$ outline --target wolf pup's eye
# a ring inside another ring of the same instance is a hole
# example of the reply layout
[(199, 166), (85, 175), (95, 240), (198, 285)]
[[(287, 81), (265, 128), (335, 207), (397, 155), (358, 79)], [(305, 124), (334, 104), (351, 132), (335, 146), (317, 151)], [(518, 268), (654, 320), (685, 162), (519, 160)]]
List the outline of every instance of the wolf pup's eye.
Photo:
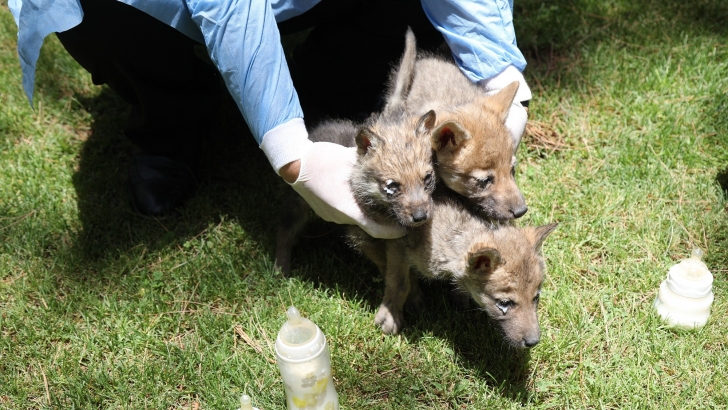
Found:
[(515, 164), (511, 169), (511, 175), (515, 177)]
[(489, 176), (485, 178), (476, 178), (476, 184), (482, 189), (486, 188), (493, 183), (494, 179), (494, 177), (493, 176)]
[(425, 177), (424, 179), (424, 183), (427, 187), (428, 186), (433, 182), (433, 179), (432, 172), (428, 172)]
[(399, 189), (400, 184), (392, 180), (386, 180), (384, 184), (384, 191), (386, 192), (388, 196), (391, 196), (397, 193)]
[(509, 308), (513, 306), (515, 304), (512, 300), (506, 299), (501, 299), (503, 300), (498, 300), (496, 303), (496, 308), (497, 306), (499, 310), (501, 310), (503, 314), (506, 314)]

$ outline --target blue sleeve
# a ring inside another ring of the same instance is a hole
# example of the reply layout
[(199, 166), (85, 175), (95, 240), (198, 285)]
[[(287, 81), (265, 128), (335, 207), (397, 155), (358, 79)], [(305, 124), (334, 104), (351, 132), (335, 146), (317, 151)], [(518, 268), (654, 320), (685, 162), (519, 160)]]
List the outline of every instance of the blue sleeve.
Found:
[(427, 16), (436, 29), (441, 32), (452, 51), (454, 59), (464, 73), (474, 82), (491, 78), (500, 73), (511, 65), (522, 71), (526, 68), (526, 61), (517, 46), (512, 14), (512, 0), (487, 0), (483, 1), (451, 0), (420, 0)]
[(260, 144), (266, 132), (294, 118), (303, 118), (303, 113), (288, 70), (275, 19), (269, 0), (187, 0), (188, 8), (193, 20), (200, 28), (207, 48), (211, 58), (223, 77), (229, 91), (235, 100), (256, 140)]
[(36, 65), (44, 39), (49, 33), (66, 31), (76, 26), (82, 21), (83, 13), (78, 0), (10, 0), (8, 4), (18, 26), (18, 53), (23, 74), (23, 84), (24, 90), (32, 107), (32, 100)]
[[(160, 0), (150, 3), (136, 0), (122, 0), (179, 29), (193, 38), (203, 40), (213, 61), (222, 75), (229, 91), (235, 100), (256, 140), (260, 144), (266, 132), (295, 118), (303, 118), (302, 110), (287, 67), (273, 10), (269, 0), (186, 0), (187, 8), (178, 0)], [(23, 84), (25, 92), (32, 104), (32, 99), (36, 64), (44, 38), (51, 33), (69, 30), (81, 22), (83, 13), (78, 0), (9, 0), (9, 6), (18, 25), (18, 48), (23, 74)], [(202, 36), (194, 32), (193, 25), (199, 27)]]

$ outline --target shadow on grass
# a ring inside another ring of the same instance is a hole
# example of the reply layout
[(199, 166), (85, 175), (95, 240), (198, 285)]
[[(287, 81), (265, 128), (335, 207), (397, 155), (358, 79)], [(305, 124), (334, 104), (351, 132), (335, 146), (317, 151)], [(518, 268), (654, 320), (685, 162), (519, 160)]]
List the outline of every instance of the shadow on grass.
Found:
[[(528, 350), (516, 350), (506, 345), (496, 325), (492, 323), (485, 313), (475, 308), (465, 311), (458, 310), (451, 302), (451, 286), (445, 282), (424, 282), (420, 281), (426, 302), (426, 308), (422, 315), (417, 316), (405, 311), (405, 327), (401, 334), (411, 343), (417, 343), (420, 339), (433, 337), (446, 341), (446, 345), (451, 346), (460, 365), (469, 369), (499, 394), (512, 400), (526, 403), (531, 393), (527, 388), (530, 371), (530, 354)], [(292, 260), (292, 276), (312, 283), (317, 287), (335, 289), (346, 299), (362, 301), (372, 313), (376, 312), (383, 296), (384, 284), (380, 277), (378, 269), (363, 256), (352, 250), (343, 242), (343, 229), (316, 219), (305, 227), (300, 242), (294, 249)], [(397, 385), (397, 380), (392, 380), (391, 385)]]
[(726, 168), (719, 172), (716, 176), (716, 181), (722, 190), (724, 195), (724, 196), (728, 196), (728, 168)]
[(132, 212), (127, 187), (127, 166), (135, 150), (122, 133), (128, 108), (125, 102), (108, 89), (104, 89), (98, 96), (80, 100), (81, 104), (92, 114), (93, 120), (88, 140), (83, 145), (73, 183), (77, 193), (79, 217), (82, 225), (76, 244), (79, 255), (86, 259), (96, 260), (121, 254), (142, 243), (152, 250), (179, 244), (198, 234), (212, 223), (217, 223), (223, 218), (237, 220), (252, 237), (268, 239), (272, 227), (263, 221), (271, 221), (276, 210), (268, 205), (282, 186), (254, 141), (232, 101), (224, 105), (205, 133), (206, 139), (201, 170), (197, 176), (199, 188), (195, 196), (177, 212), (158, 218), (138, 216)]
[(461, 310), (453, 306), (451, 302), (452, 287), (446, 283), (422, 283), (423, 291), (430, 305), (420, 318), (409, 316), (409, 322), (412, 326), (410, 331), (404, 330), (414, 339), (430, 334), (447, 340), (451, 343), (460, 363), (473, 370), (497, 392), (511, 400), (525, 402), (530, 394), (527, 387), (530, 370), (530, 349), (515, 349), (506, 344), (496, 324), (490, 320), (485, 312), (477, 308), (476, 303), (471, 300), (469, 310)]

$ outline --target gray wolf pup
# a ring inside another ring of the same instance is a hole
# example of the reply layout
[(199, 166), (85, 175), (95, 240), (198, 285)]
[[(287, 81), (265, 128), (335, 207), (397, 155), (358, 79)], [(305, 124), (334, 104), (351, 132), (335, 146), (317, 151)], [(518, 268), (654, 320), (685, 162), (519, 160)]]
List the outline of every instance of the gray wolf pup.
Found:
[(521, 217), (527, 212), (526, 203), (515, 181), (515, 152), (521, 138), (514, 139), (504, 124), (519, 84), (515, 82), (490, 97), (480, 88), (463, 75), (455, 64), (443, 58), (427, 55), (417, 56), (414, 34), (409, 29), (406, 36), (406, 48), (399, 66), (391, 73), (387, 101), (384, 112), (404, 106), (407, 114), (416, 116), (433, 109), (438, 115), (437, 124), (431, 135), (433, 147), (436, 153), (436, 171), (439, 178), (448, 188), (467, 199), (472, 208), (486, 218), (492, 220), (508, 220)]
[(368, 256), (379, 268), (385, 279), (385, 294), (374, 320), (387, 335), (397, 333), (403, 326), (403, 307), (406, 301), (419, 311), (424, 303), (417, 282), (417, 272), (426, 279), (451, 281), (456, 287), (470, 296), (497, 324), (507, 342), (514, 347), (533, 347), (540, 339), (537, 309), (545, 268), (541, 250), (544, 241), (557, 225), (556, 223), (537, 227), (517, 227), (510, 224), (493, 224), (473, 215), (458, 201), (446, 196), (436, 195), (433, 216), (427, 223), (411, 229), (405, 237), (392, 240), (374, 240), (358, 228), (350, 228), (350, 242)]
[[(432, 142), (430, 135), (436, 121), (436, 113), (431, 110), (415, 115), (406, 115), (403, 105), (393, 101), (405, 101), (398, 95), (405, 90), (391, 89), (388, 98), (390, 102), (383, 113), (371, 117), (360, 126), (346, 120), (329, 120), (313, 128), (308, 137), (315, 142), (324, 141), (357, 148), (358, 157), (350, 178), (350, 184), (356, 201), (366, 216), (381, 224), (395, 224), (408, 228), (415, 227), (424, 223), (432, 216), (433, 201), (432, 196), (437, 178), (434, 171)], [(295, 239), (307, 220), (309, 213), (308, 205), (295, 194), (288, 197), (277, 233), (276, 264), (286, 275), (290, 272), (290, 258)], [(414, 55), (403, 56), (402, 61), (413, 61)], [(416, 53), (415, 47), (407, 47), (410, 53)]]
[[(396, 224), (407, 228), (414, 227), (426, 222), (432, 215), (433, 202), (432, 195), (435, 189), (436, 178), (433, 165), (429, 134), (436, 118), (434, 112), (429, 112), (418, 118), (396, 119), (381, 117), (369, 121), (368, 125), (360, 126), (345, 120), (333, 120), (325, 122), (311, 131), (308, 137), (315, 142), (322, 141), (331, 142), (350, 147), (357, 147), (357, 160), (350, 178), (350, 183), (356, 202), (366, 216), (381, 224)], [(277, 233), (276, 264), (284, 274), (289, 274), (291, 252), (298, 234), (308, 220), (310, 209), (303, 199), (292, 191), (286, 198)]]

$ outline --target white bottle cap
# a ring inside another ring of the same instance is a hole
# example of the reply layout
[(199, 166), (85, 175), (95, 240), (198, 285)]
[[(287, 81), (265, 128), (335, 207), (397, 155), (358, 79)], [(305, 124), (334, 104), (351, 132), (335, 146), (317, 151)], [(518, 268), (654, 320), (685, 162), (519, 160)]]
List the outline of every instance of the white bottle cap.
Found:
[(702, 250), (695, 248), (691, 257), (682, 261), (670, 268), (667, 276), (666, 283), (669, 289), (680, 296), (697, 299), (705, 297), (711, 294), (712, 288), (713, 276), (705, 264), (701, 259), (703, 254)]
[(326, 343), (323, 333), (313, 322), (305, 318), (301, 317), (300, 313), (295, 307), (291, 306), (287, 312), (288, 320), (284, 323), (279, 332), (276, 341), (275, 348), (277, 356), (284, 361), (292, 363), (308, 361), (320, 355), (324, 350)]

